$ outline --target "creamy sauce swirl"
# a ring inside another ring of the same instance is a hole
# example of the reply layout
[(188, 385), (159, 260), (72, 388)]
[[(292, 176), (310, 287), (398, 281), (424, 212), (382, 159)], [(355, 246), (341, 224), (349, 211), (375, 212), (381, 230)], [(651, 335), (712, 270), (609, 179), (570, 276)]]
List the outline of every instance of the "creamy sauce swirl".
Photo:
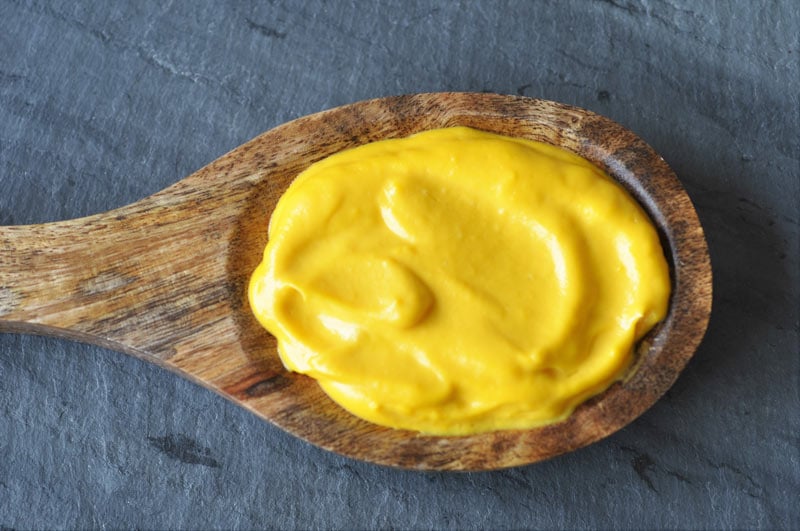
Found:
[(249, 297), (255, 316), (278, 340), (279, 355), (288, 369), (314, 377), (333, 400), (355, 415), (381, 425), (441, 435), (460, 435), (496, 430), (529, 428), (563, 420), (582, 402), (620, 379), (632, 362), (635, 343), (666, 315), (670, 290), (669, 272), (657, 233), (644, 212), (621, 186), (582, 157), (550, 145), (458, 127), (429, 131), (403, 139), (381, 141), (338, 153), (311, 166), (292, 183), (272, 214), (264, 259), (251, 278)]

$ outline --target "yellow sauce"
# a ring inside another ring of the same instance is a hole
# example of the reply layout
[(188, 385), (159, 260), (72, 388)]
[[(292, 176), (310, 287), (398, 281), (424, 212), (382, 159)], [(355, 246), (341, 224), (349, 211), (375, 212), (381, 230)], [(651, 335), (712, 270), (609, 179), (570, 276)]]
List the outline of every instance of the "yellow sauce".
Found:
[(461, 435), (495, 430), (528, 428), (563, 420), (585, 399), (602, 391), (622, 377), (632, 362), (634, 343), (666, 315), (670, 286), (668, 268), (656, 232), (642, 209), (617, 183), (586, 160), (550, 145), (458, 127), (425, 132), (404, 139), (386, 140), (342, 152), (315, 164), (299, 175), (279, 202), (271, 218), (264, 259), (252, 276), (249, 292), (251, 306), (259, 322), (278, 338), (279, 353), (287, 369), (314, 377), (331, 398), (353, 414), (377, 424), (441, 435)]

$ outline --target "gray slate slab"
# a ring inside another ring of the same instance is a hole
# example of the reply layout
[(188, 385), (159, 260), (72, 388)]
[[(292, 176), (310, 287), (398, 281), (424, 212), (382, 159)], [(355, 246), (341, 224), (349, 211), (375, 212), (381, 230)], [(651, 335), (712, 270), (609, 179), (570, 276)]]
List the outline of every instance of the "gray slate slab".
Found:
[(99, 348), (49, 338), (0, 335), (0, 527), (13, 528), (800, 528), (800, 358), (798, 344), (800, 167), (799, 10), (792, 2), (713, 2), (637, 0), (505, 2), (384, 1), (378, 2), (115, 2), (84, 0), (49, 2), (0, 1), (0, 224), (29, 224), (83, 216), (121, 206), (166, 187), (256, 135), (293, 118), (362, 99), (411, 92), (454, 90), (523, 94), (578, 105), (613, 118), (641, 135), (673, 166), (695, 202), (709, 239), (715, 275), (714, 313), (706, 339), (673, 389), (637, 422), (600, 443), (541, 464), (498, 472), (461, 474), (397, 471), (349, 460), (303, 443), (187, 381), (130, 357)]

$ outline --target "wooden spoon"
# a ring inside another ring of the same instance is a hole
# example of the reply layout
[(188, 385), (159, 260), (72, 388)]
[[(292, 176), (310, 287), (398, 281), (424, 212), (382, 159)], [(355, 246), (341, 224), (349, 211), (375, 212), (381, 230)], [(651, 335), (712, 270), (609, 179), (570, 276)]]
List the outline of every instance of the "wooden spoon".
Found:
[[(581, 109), (547, 101), (489, 94), (439, 93), (384, 98), (353, 104), (294, 120), (256, 138), (167, 189), (134, 204), (102, 214), (69, 221), (0, 228), (0, 331), (65, 337), (125, 352), (166, 367), (224, 396), (300, 438), (343, 455), (380, 464), (419, 469), (482, 470), (528, 464), (574, 450), (615, 432), (645, 411), (670, 387), (701, 341), (711, 308), (711, 270), (704, 234), (688, 196), (667, 164), (637, 136), (610, 120)], [(277, 355), (275, 339), (257, 324), (248, 307), (245, 288), (266, 244), (266, 228), (276, 201), (298, 173), (312, 163), (338, 151), (373, 141), (456, 124), (561, 145), (596, 163), (625, 185), (647, 210), (659, 229), (671, 267), (673, 292), (668, 318), (639, 344), (637, 364), (623, 381), (579, 407), (567, 421), (541, 428), (458, 437), (436, 437), (376, 426), (351, 416), (328, 399), (312, 379), (285, 371)]]

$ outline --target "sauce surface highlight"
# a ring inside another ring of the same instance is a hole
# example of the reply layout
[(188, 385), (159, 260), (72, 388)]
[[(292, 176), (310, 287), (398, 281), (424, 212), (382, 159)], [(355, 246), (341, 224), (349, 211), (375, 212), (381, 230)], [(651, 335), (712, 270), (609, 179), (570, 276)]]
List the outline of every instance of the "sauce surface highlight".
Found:
[(259, 322), (277, 337), (279, 354), (287, 369), (314, 377), (331, 398), (353, 414), (380, 425), (440, 435), (461, 435), (495, 430), (531, 428), (565, 419), (580, 403), (618, 381), (632, 362), (635, 343), (666, 315), (670, 290), (669, 271), (656, 231), (641, 208), (615, 181), (583, 158), (550, 145), (457, 127), (423, 132), (407, 138), (376, 142), (330, 156), (300, 174), (277, 204), (270, 221), (268, 246), (248, 288), (251, 307)]

